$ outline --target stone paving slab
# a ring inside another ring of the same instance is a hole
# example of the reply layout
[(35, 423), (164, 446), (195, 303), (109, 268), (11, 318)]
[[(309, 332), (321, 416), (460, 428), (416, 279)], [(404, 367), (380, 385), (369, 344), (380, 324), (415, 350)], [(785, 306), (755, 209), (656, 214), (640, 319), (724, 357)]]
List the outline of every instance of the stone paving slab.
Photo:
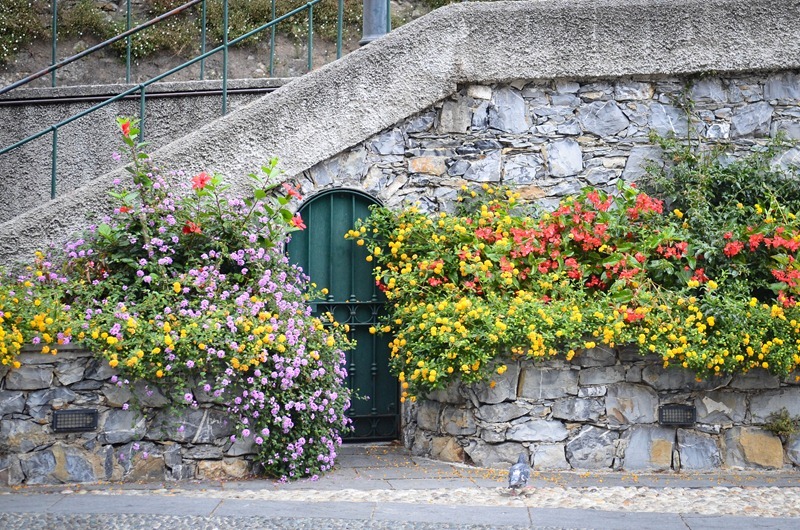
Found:
[(63, 499), (62, 496), (43, 494), (20, 494), (18, 495), (0, 495), (0, 513), (28, 513), (33, 512), (46, 511)]
[(455, 506), (425, 505), (413, 505), (397, 503), (379, 503), (375, 511), (374, 519), (383, 520), (438, 523), (445, 523), (465, 525), (470, 524), (474, 525), (481, 524), (501, 527), (518, 525), (527, 527), (531, 522), (527, 508)]
[(406, 465), (411, 461), (409, 457), (402, 455), (349, 455), (338, 455), (336, 461), (338, 466), (346, 468), (371, 468), (390, 467), (393, 465)]
[(396, 467), (359, 468), (358, 472), (358, 478), (375, 479), (393, 479), (416, 478), (424, 474), (417, 470), (410, 469), (406, 466), (400, 466)]
[(224, 500), (214, 512), (214, 516), (225, 517), (245, 517), (260, 516), (273, 518), (280, 517), (326, 518), (333, 517), (345, 519), (367, 520), (371, 519), (375, 508), (375, 503), (347, 503), (325, 502), (314, 503), (304, 502), (286, 502), (239, 500)]
[(538, 508), (530, 510), (531, 521), (533, 525), (600, 530), (616, 530), (625, 529), (648, 530), (688, 530), (680, 514), (648, 513), (611, 512), (588, 510), (556, 509)]
[(734, 529), (747, 530), (797, 530), (800, 526), (800, 520), (796, 518), (759, 518), (745, 517), (715, 516), (683, 515), (682, 518), (687, 527), (692, 530), (730, 530)]
[(536, 487), (566, 486), (573, 487), (640, 487), (663, 488), (677, 487), (684, 488), (701, 488), (718, 486), (729, 487), (800, 487), (800, 473), (780, 471), (746, 472), (738, 470), (729, 470), (724, 472), (704, 473), (651, 473), (611, 472), (603, 471), (586, 473), (571, 471), (544, 473), (540, 472), (533, 472), (528, 485)]
[(184, 516), (188, 515), (211, 516), (222, 501), (212, 498), (198, 498), (157, 495), (149, 495), (136, 497), (124, 495), (107, 496), (79, 495), (64, 495), (61, 500), (48, 508), (46, 513), (63, 514), (82, 514), (86, 513), (101, 514), (114, 514), (127, 513)]
[(443, 488), (448, 489), (473, 487), (476, 485), (473, 480), (464, 478), (444, 478), (440, 479), (428, 478), (419, 478), (415, 479), (401, 479), (395, 480), (389, 479), (387, 482), (390, 488), (400, 490), (413, 489), (418, 490)]

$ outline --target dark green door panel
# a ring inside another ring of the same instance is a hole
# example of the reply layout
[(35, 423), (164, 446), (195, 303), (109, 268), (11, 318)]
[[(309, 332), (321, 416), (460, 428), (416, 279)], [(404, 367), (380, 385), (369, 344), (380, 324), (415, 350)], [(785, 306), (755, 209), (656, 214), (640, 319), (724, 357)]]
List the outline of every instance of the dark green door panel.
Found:
[(356, 349), (347, 352), (348, 383), (355, 395), (348, 414), (353, 420), (354, 431), (347, 436), (349, 441), (383, 440), (399, 438), (399, 405), (398, 382), (389, 372), (389, 337), (369, 333), (370, 327), (377, 326), (385, 308), (385, 298), (375, 284), (370, 263), (365, 260), (367, 253), (365, 247), (358, 246), (351, 240), (344, 239), (344, 235), (354, 226), (355, 220), (369, 216), (369, 206), (377, 202), (368, 196), (354, 191), (337, 190), (321, 194), (306, 202), (299, 211), (307, 227), (304, 231), (294, 232), (287, 249), (291, 260), (300, 265), (318, 287), (328, 289), (328, 295), (315, 306), (318, 313), (331, 312), (340, 324), (350, 324), (349, 337), (357, 342)]

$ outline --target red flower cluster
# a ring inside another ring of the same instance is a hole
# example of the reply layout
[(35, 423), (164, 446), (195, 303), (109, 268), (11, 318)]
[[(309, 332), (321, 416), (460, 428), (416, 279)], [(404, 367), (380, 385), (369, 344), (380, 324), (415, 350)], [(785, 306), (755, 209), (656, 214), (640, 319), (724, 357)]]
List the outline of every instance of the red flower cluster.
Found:
[(709, 279), (705, 273), (703, 268), (699, 268), (695, 270), (693, 275), (691, 279), (699, 282), (700, 283), (704, 283), (709, 281)]
[(634, 207), (629, 208), (627, 211), (629, 218), (634, 221), (639, 219), (640, 215), (652, 212), (660, 214), (663, 213), (663, 202), (644, 193), (639, 193), (636, 197)]
[(655, 250), (664, 257), (668, 259), (672, 258), (678, 260), (686, 256), (688, 248), (688, 242), (679, 242), (673, 244), (663, 245), (659, 245)]
[(726, 244), (724, 248), (723, 247), (723, 252), (727, 257), (731, 258), (735, 256), (741, 252), (744, 247), (744, 243), (740, 241), (734, 241)]
[(498, 236), (490, 227), (483, 227), (475, 230), (475, 236), (480, 239), (488, 243), (493, 243), (499, 239), (502, 235)]
[(187, 221), (182, 229), (182, 233), (187, 234), (198, 234), (202, 233), (201, 227), (197, 224), (191, 221)]

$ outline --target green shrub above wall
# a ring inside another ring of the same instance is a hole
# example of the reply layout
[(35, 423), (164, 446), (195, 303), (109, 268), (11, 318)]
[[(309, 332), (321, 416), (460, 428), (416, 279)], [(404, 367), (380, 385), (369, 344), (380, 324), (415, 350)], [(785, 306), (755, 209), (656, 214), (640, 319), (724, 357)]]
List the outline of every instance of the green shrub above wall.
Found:
[(45, 35), (45, 28), (31, 0), (6, 0), (3, 4), (3, 8), (0, 12), (0, 65), (4, 64), (32, 41)]
[(682, 366), (705, 378), (762, 368), (784, 377), (800, 367), (800, 308), (796, 307), (800, 290), (800, 220), (796, 219), (800, 183), (791, 175), (769, 167), (773, 148), (730, 164), (718, 151), (661, 140), (667, 164), (646, 182), (651, 194), (621, 182), (614, 194), (593, 187), (563, 199), (555, 211), (533, 212), (514, 191), (484, 184), (479, 190), (463, 187), (460, 213), (429, 216), (413, 206), (399, 211), (375, 207), (370, 218), (346, 235), (371, 251), (368, 260), (376, 262), (376, 281), (389, 299), (391, 312), (381, 332), (393, 332), (392, 365), (403, 385), (403, 397), (411, 398), (445, 386), (457, 377), (468, 384), (505, 372), (507, 358), (565, 356), (567, 360), (597, 345), (636, 344), (642, 352), (661, 355), (664, 367)]

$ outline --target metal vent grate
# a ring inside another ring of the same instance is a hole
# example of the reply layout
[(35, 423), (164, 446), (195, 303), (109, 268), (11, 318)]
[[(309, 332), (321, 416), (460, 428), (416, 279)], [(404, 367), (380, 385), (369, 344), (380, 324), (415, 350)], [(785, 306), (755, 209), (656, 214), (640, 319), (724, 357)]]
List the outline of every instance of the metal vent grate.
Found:
[(663, 425), (693, 425), (696, 420), (696, 408), (690, 405), (676, 404), (669, 404), (659, 407), (659, 423)]
[(52, 428), (54, 432), (79, 432), (92, 431), (97, 428), (98, 420), (98, 411), (95, 409), (82, 409), (78, 410), (59, 410), (53, 412), (52, 423)]

